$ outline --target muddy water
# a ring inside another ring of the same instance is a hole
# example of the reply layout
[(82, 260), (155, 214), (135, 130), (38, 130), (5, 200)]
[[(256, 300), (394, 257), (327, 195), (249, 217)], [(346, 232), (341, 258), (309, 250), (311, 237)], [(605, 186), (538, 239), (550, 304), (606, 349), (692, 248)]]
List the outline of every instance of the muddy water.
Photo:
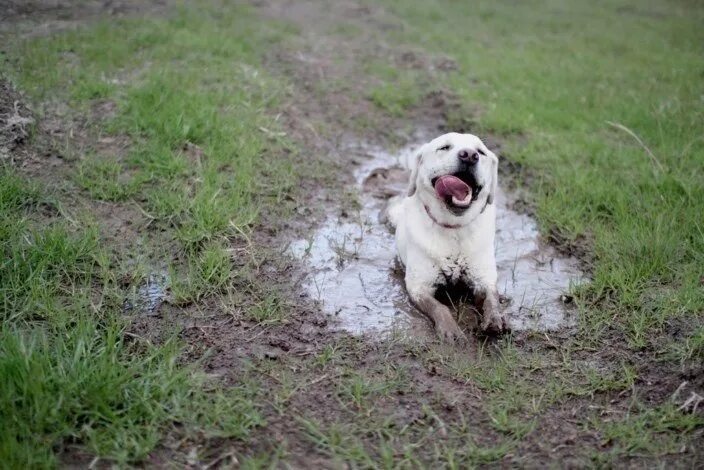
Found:
[(125, 313), (135, 313), (147, 315), (156, 315), (160, 307), (166, 296), (169, 280), (166, 271), (151, 272), (145, 280), (128, 299), (124, 300), (123, 309)]
[[(377, 221), (390, 195), (402, 193), (406, 186), (407, 174), (398, 167), (398, 161), (414, 150), (413, 146), (392, 154), (375, 147), (365, 146), (350, 150), (359, 164), (355, 177), (360, 207), (353, 211), (340, 209), (330, 214), (310, 239), (295, 240), (288, 248), (290, 254), (306, 263), (309, 269), (303, 285), (308, 295), (317, 301), (325, 312), (336, 318), (340, 328), (354, 334), (381, 334), (412, 329), (416, 333), (429, 333), (428, 323), (422, 319), (410, 304), (403, 288), (402, 271), (395, 258), (394, 238), (386, 226)], [(541, 242), (535, 220), (511, 210), (511, 195), (500, 190), (497, 200), (496, 258), (499, 277), (498, 285), (513, 330), (549, 330), (571, 325), (574, 319), (564, 301), (571, 284), (583, 280), (576, 258), (564, 258), (553, 248)]]

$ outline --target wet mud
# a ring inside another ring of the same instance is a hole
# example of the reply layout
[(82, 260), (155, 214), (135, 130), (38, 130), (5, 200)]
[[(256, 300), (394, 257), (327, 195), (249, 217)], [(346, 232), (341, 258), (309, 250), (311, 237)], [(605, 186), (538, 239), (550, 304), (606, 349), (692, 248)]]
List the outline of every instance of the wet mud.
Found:
[[(379, 222), (379, 215), (391, 196), (404, 193), (409, 175), (397, 163), (418, 146), (412, 145), (393, 153), (381, 148), (367, 145), (358, 145), (345, 150), (353, 155), (357, 164), (354, 189), (357, 200), (354, 209), (340, 208), (330, 213), (309, 239), (294, 240), (288, 247), (289, 254), (305, 263), (307, 273), (302, 282), (305, 293), (319, 304), (323, 311), (337, 320), (333, 323), (339, 328), (353, 334), (385, 335), (398, 332), (430, 334), (430, 325), (410, 304), (403, 285), (403, 269), (396, 260), (394, 236), (387, 226)], [(500, 188), (497, 200), (496, 258), (499, 278), (498, 289), (512, 329), (545, 331), (571, 326), (576, 320), (569, 294), (571, 286), (585, 280), (577, 259), (561, 255), (556, 249), (542, 241), (535, 220), (512, 209), (515, 197)], [(466, 309), (456, 305), (459, 315), (466, 315)]]

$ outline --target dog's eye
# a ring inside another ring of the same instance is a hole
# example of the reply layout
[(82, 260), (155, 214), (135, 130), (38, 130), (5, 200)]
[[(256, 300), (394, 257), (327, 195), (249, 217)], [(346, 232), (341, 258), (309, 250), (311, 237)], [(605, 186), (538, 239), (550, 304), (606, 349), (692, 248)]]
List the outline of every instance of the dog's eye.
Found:
[(438, 148), (437, 151), (447, 151), (451, 149), (451, 145), (449, 144), (443, 146)]
[(478, 153), (479, 153), (484, 156), (486, 156), (486, 153), (480, 148), (477, 149)]

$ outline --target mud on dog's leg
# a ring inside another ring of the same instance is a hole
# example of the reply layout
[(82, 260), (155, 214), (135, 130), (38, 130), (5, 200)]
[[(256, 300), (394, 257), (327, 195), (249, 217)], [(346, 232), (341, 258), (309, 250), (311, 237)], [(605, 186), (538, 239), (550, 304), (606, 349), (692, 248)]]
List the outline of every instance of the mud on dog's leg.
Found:
[(407, 275), (406, 287), (412, 301), (419, 310), (433, 321), (436, 332), (441, 339), (448, 342), (467, 343), (467, 336), (462, 332), (454, 318), (449, 308), (434, 298), (434, 288), (431, 287), (431, 283), (409, 282)]
[(480, 311), (482, 315), (481, 330), (487, 333), (494, 334), (498, 334), (506, 332), (510, 330), (508, 322), (500, 304), (498, 291), (494, 285), (485, 286), (481, 285), (475, 289), (475, 305)]

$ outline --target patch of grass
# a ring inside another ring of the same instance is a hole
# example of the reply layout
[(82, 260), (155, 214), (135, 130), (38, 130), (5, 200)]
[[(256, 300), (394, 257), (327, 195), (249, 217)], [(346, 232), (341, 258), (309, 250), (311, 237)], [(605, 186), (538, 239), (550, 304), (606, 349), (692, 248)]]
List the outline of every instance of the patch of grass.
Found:
[(28, 330), (4, 326), (0, 334), (0, 370), (6, 382), (0, 393), (0, 416), (4, 424), (0, 439), (0, 452), (6, 465), (38, 467), (55, 463), (52, 448), (64, 442), (78, 442), (92, 453), (122, 463), (138, 460), (144, 457), (155, 447), (165, 427), (174, 422), (180, 422), (184, 427), (180, 432), (187, 434), (206, 433), (213, 436), (245, 437), (251, 428), (263, 422), (246, 390), (234, 388), (207, 395), (192, 376), (192, 371), (177, 366), (178, 347), (171, 343), (158, 348), (148, 347), (143, 351), (124, 339), (120, 324), (102, 325), (88, 317), (76, 319), (71, 327), (48, 331), (38, 328)]
[(94, 158), (89, 158), (83, 160), (79, 166), (76, 178), (78, 185), (89, 192), (90, 196), (95, 199), (116, 202), (125, 200), (135, 195), (138, 190), (141, 183), (138, 178), (131, 177), (119, 162)]
[(315, 364), (319, 367), (324, 368), (329, 365), (335, 363), (336, 359), (338, 359), (340, 355), (340, 349), (338, 345), (326, 345), (321, 352), (316, 355), (313, 360)]
[(142, 341), (131, 341), (125, 334), (119, 308), (109, 303), (96, 303), (97, 293), (103, 298), (117, 291), (106, 255), (102, 252), (94, 229), (75, 235), (64, 223), (58, 222), (48, 227), (35, 227), (28, 221), (41, 197), (32, 187), (5, 168), (0, 174), (0, 246), (4, 261), (0, 266), (0, 284), (2, 292), (0, 339), (0, 373), (5, 380), (0, 392), (0, 419), (3, 423), (0, 439), (0, 459), (10, 467), (52, 467), (57, 463), (54, 451), (72, 443), (98, 456), (124, 464), (140, 460), (148, 454), (175, 422), (181, 423), (178, 433), (244, 438), (251, 428), (263, 422), (251, 398), (253, 391), (238, 387), (225, 390), (203, 386), (201, 378), (191, 369), (178, 365), (178, 344), (171, 341), (157, 347)]
[(230, 284), (233, 274), (233, 268), (230, 254), (223, 244), (217, 243), (212, 243), (203, 248), (196, 256), (189, 257), (189, 263), (186, 269), (172, 268), (170, 277), (174, 280), (171, 285), (171, 290), (174, 300), (178, 304), (187, 304), (196, 302), (210, 295), (226, 291), (230, 288)]
[[(58, 223), (44, 229), (34, 228), (24, 221), (22, 212), (11, 214), (5, 212), (0, 220), (0, 244), (3, 260), (0, 266), (0, 290), (2, 294), (0, 317), (4, 322), (29, 321), (44, 318), (52, 318), (60, 322), (64, 318), (58, 313), (66, 309), (78, 311), (88, 307), (85, 287), (94, 276), (100, 277), (101, 271), (99, 262), (105, 258), (99, 251), (96, 230), (89, 227), (81, 234), (71, 235), (64, 224)], [(8, 179), (6, 174), (1, 179)]]
[(93, 198), (114, 201), (136, 198), (143, 200), (143, 209), (160, 222), (165, 219), (176, 228), (175, 237), (191, 252), (222, 236), (237, 236), (253, 222), (262, 206), (281, 201), (294, 186), (293, 167), (280, 156), (289, 146), (277, 135), (275, 122), (264, 111), (275, 106), (285, 88), (257, 68), (260, 51), (286, 34), (286, 28), (248, 21), (249, 11), (241, 7), (219, 8), (205, 1), (196, 8), (183, 8), (162, 18), (102, 22), (89, 28), (19, 43), (14, 57), (18, 67), (7, 72), (37, 99), (64, 91), (75, 106), (83, 106), (98, 98), (115, 102), (117, 107), (116, 117), (96, 125), (109, 134), (127, 135), (134, 143), (120, 162), (102, 155), (85, 156), (75, 179)]
[(401, 116), (408, 110), (419, 102), (422, 96), (422, 89), (416, 76), (410, 73), (401, 73), (398, 68), (388, 64), (376, 61), (373, 61), (366, 65), (366, 71), (371, 75), (380, 79), (380, 83), (373, 87), (369, 92), (368, 98), (377, 106), (384, 111), (394, 116)]
[(274, 293), (269, 293), (257, 302), (252, 308), (247, 311), (248, 318), (261, 325), (268, 325), (280, 323), (284, 321), (287, 314), (286, 305), (278, 295)]
[(277, 446), (273, 452), (267, 452), (251, 457), (246, 457), (238, 459), (239, 467), (245, 470), (263, 470), (265, 469), (272, 470), (278, 467), (281, 461), (285, 461), (286, 453), (285, 445), (282, 444)]
[(489, 414), (491, 425), (495, 430), (501, 433), (517, 439), (521, 439), (534, 429), (535, 425), (535, 420), (524, 420), (517, 417), (512, 409), (508, 408), (502, 403), (493, 403), (490, 407)]
[(506, 441), (493, 446), (482, 446), (471, 442), (456, 446), (450, 446), (442, 443), (436, 444), (436, 457), (437, 461), (444, 463), (448, 469), (458, 469), (494, 463), (504, 458), (510, 451), (514, 447), (512, 442)]
[(666, 356), (667, 358), (671, 358), (676, 360), (683, 364), (690, 361), (694, 362), (704, 360), (704, 326), (699, 326), (682, 340), (677, 341), (670, 344)]
[(339, 465), (345, 462), (350, 462), (357, 466), (368, 467), (374, 466), (374, 457), (370, 456), (361, 440), (346, 426), (342, 424), (334, 424), (329, 426), (325, 426), (315, 420), (301, 419), (299, 420), (310, 440), (315, 446), (320, 451), (336, 460)]
[(383, 84), (375, 87), (370, 91), (369, 96), (372, 102), (380, 108), (394, 116), (400, 116), (406, 111), (418, 102), (419, 98), (415, 84), (407, 81), (393, 84)]
[(412, 423), (399, 428), (393, 419), (378, 413), (367, 416), (354, 415), (344, 422), (327, 423), (311, 418), (302, 418), (298, 420), (311, 443), (315, 446), (316, 450), (332, 459), (336, 465), (348, 465), (359, 468), (414, 468), (426, 466), (428, 462), (442, 468), (464, 468), (495, 462), (505, 457), (515, 444), (512, 440), (499, 441), (492, 444), (481, 443), (474, 431), (464, 422), (445, 424), (431, 408), (423, 407), (423, 415)]
[(387, 389), (387, 384), (381, 381), (375, 381), (368, 374), (352, 373), (342, 380), (338, 388), (338, 393), (343, 403), (350, 402), (357, 410), (365, 410), (369, 409), (374, 396), (378, 394), (383, 394)]
[(643, 408), (638, 412), (627, 415), (622, 419), (604, 423), (600, 420), (595, 420), (595, 426), (602, 430), (604, 443), (613, 446), (612, 453), (631, 456), (648, 455), (660, 456), (667, 454), (675, 454), (681, 451), (682, 446), (688, 443), (686, 433), (704, 425), (704, 419), (700, 415), (683, 413), (673, 404), (667, 404), (656, 408)]

